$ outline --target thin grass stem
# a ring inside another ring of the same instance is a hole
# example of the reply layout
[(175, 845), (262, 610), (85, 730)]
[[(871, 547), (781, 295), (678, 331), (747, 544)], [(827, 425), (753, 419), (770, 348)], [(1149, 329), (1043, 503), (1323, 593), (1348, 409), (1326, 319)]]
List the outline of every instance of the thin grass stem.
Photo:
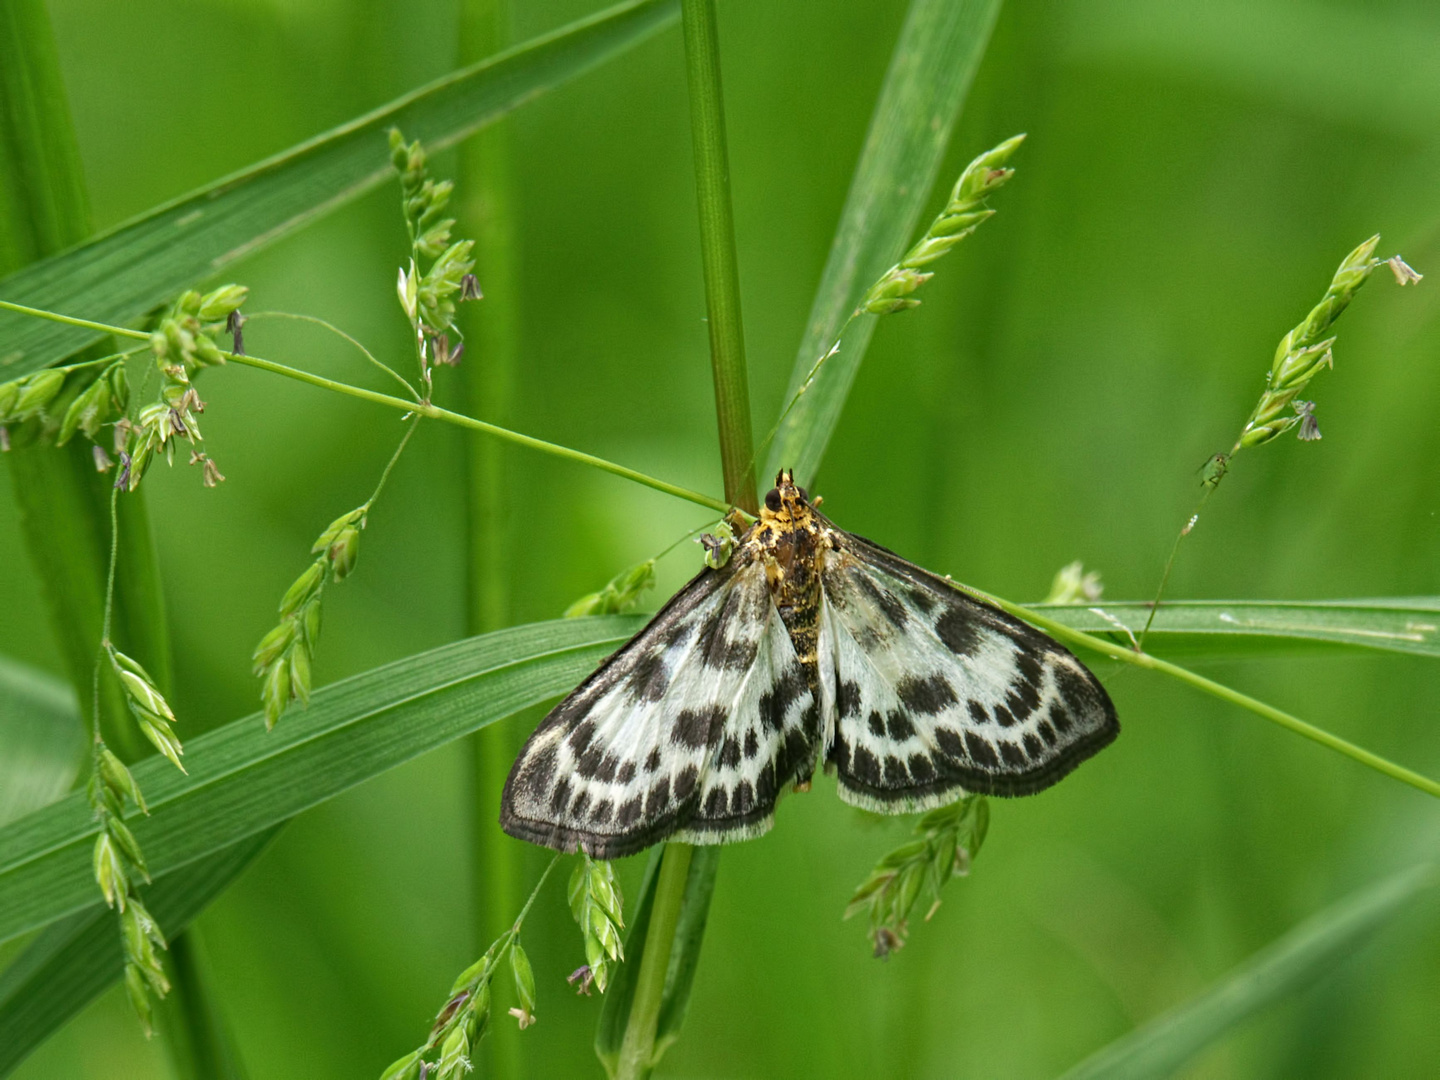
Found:
[(245, 322), (267, 319), (285, 319), (304, 322), (319, 326), (337, 335), (352, 345), (374, 366), (401, 384), (417, 401), (421, 398), (417, 390), (395, 370), (376, 357), (358, 340), (326, 320), (305, 314), (280, 311), (263, 311), (246, 314)]
[[(514, 444), (604, 471), (642, 485), (723, 513), (730, 509), (729, 503), (653, 477), (599, 457), (529, 436), (428, 403), (419, 403), (344, 383), (259, 357), (220, 351), (228, 361), (265, 371), (362, 400), (487, 434)], [(134, 339), (148, 339), (149, 335), (138, 331), (58, 314), (0, 300), (0, 309)], [(754, 507), (753, 487), (748, 502)]]

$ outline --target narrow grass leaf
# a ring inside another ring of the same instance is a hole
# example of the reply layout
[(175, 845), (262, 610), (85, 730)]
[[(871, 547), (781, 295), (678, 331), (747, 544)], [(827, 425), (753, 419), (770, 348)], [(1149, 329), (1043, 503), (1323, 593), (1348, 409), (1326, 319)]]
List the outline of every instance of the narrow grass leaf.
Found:
[[(68, 251), (35, 264), (0, 282), (0, 298), (118, 325), (129, 324), (176, 293), (387, 180), (391, 176), (387, 131), (395, 125), (433, 150), (445, 148), (514, 109), (643, 40), (676, 16), (677, 0), (632, 0), (444, 77), (377, 110), (141, 216)], [(40, 368), (78, 351), (97, 336), (91, 331), (5, 313), (0, 318), (0, 381)]]
[(1144, 1080), (1171, 1076), (1205, 1049), (1234, 1032), (1237, 1027), (1268, 1006), (1309, 985), (1362, 946), (1380, 929), (1438, 881), (1434, 865), (1415, 866), (1339, 901), (1263, 949), (1195, 999), (1159, 1017), (1104, 1048), (1063, 1075), (1062, 1080)]
[[(785, 401), (796, 393), (873, 282), (899, 259), (912, 238), (1001, 5), (999, 0), (913, 0), (894, 52), (795, 362)], [(803, 483), (813, 479), (868, 345), (877, 315), (859, 316), (848, 330), (843, 348), (826, 362), (809, 388), (786, 417), (774, 441), (763, 476), (771, 476), (781, 467), (792, 468)]]
[[(521, 709), (567, 691), (642, 625), (635, 616), (613, 616), (530, 624), (459, 642), (384, 666), (317, 691), (307, 707), (267, 734), (260, 714), (236, 721), (187, 743), (187, 776), (157, 757), (142, 762), (132, 770), (149, 801), (151, 816), (127, 818), (157, 880), (178, 868), (279, 823), (382, 772)], [(0, 830), (0, 942), (93, 905), (95, 896), (89, 853), (97, 827), (82, 793), (76, 793)]]
[[(0, 1077), (8, 1074), (48, 1037), (122, 976), (124, 960), (113, 912), (99, 903), (48, 926), (0, 976)], [(276, 826), (202, 858), (141, 891), (143, 902), (171, 941), (251, 864), (280, 828)]]
[(86, 752), (86, 734), (78, 714), (74, 692), (63, 682), (8, 657), (0, 656), (0, 826), (61, 798), (73, 786)]
[[(718, 870), (720, 847), (701, 845), (694, 849), (686, 881), (686, 890), (668, 964), (658, 1020), (654, 1049), (657, 1057), (678, 1038), (685, 1019)], [(636, 982), (645, 948), (664, 847), (658, 844), (651, 852), (624, 946), (625, 962), (616, 967), (603, 1002), (596, 1033), (595, 1051), (608, 1073), (615, 1075), (636, 989)]]
[[(1305, 601), (1166, 601), (1159, 610), (1145, 642), (1148, 650), (1158, 655), (1213, 656), (1245, 656), (1278, 652), (1295, 654), (1344, 648), (1377, 650), (1440, 657), (1440, 597), (1395, 597), (1375, 599)], [(1149, 604), (1141, 602), (1101, 603), (1087, 606), (1038, 604), (1033, 609), (1074, 629), (1108, 638), (1119, 644), (1130, 644), (1149, 614)]]

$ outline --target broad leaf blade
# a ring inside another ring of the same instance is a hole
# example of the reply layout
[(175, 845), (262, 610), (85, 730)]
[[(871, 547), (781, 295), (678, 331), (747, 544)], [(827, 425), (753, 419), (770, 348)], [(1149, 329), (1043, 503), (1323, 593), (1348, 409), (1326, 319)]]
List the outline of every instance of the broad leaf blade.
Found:
[[(386, 131), (393, 125), (436, 150), (450, 145), (532, 99), (639, 42), (675, 17), (677, 0), (632, 0), (443, 78), (347, 124), (151, 212), (64, 253), (35, 264), (0, 282), (0, 299), (119, 325), (129, 324), (175, 294), (375, 186), (391, 175)], [(91, 331), (0, 312), (0, 382), (45, 366), (76, 352), (97, 336)]]
[(0, 826), (59, 799), (72, 788), (79, 771), (86, 747), (85, 730), (79, 718), (74, 693), (63, 682), (9, 658), (0, 656)]
[[(636, 616), (614, 616), (531, 624), (474, 638), (393, 663), (317, 691), (308, 709), (292, 709), (269, 734), (258, 713), (198, 737), (187, 746), (185, 776), (159, 757), (145, 760), (133, 769), (150, 805), (151, 816), (128, 818), (155, 879), (277, 824), (380, 773), (512, 713), (569, 690), (606, 655), (641, 626)], [(96, 826), (82, 792), (0, 829), (0, 942), (92, 905), (96, 896), (90, 861)]]
[[(983, 55), (1000, 6), (1000, 0), (913, 0), (890, 64), (792, 372), (785, 399), (787, 403), (831, 344), (867, 288), (902, 256), (930, 192), (954, 124)], [(839, 353), (831, 357), (784, 420), (771, 448), (764, 477), (790, 467), (804, 483), (813, 479), (866, 350), (877, 316), (866, 314), (854, 320)]]
[(1434, 866), (1425, 865), (1411, 868), (1336, 903), (1264, 949), (1198, 997), (1112, 1043), (1064, 1074), (1063, 1080), (1141, 1080), (1171, 1076), (1198, 1053), (1229, 1034), (1255, 1014), (1294, 991), (1302, 989), (1360, 947), (1423, 892), (1433, 888), (1437, 878)]
[[(0, 976), (0, 1076), (6, 1075), (49, 1036), (123, 975), (124, 962), (115, 913), (100, 903), (48, 926)], [(279, 829), (278, 825), (205, 857), (141, 890), (145, 903), (168, 938), (173, 939), (261, 853)]]
[[(1262, 651), (1308, 652), (1339, 647), (1379, 650), (1440, 657), (1440, 597), (1400, 597), (1375, 599), (1310, 601), (1166, 601), (1157, 613), (1146, 641), (1147, 650), (1161, 654), (1194, 656), (1253, 655)], [(1070, 627), (1127, 644), (1141, 632), (1149, 613), (1149, 604), (1139, 602), (1101, 603), (1090, 606), (1033, 604), (1034, 609)]]

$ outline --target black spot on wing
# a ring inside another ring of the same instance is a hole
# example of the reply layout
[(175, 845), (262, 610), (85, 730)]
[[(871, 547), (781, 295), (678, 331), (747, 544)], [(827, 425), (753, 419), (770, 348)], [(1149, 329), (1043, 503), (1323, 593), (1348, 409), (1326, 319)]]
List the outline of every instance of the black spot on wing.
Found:
[(591, 823), (598, 826), (602, 826), (608, 823), (613, 812), (613, 805), (610, 799), (602, 799), (594, 808), (591, 814)]
[(693, 765), (687, 765), (676, 779), (674, 787), (674, 797), (676, 801), (682, 802), (689, 798), (695, 787), (698, 777), (698, 769)]
[(625, 690), (631, 702), (650, 701), (658, 701), (663, 698), (670, 682), (665, 665), (665, 652), (660, 649), (642, 655), (636, 662), (625, 679), (624, 684)]
[(857, 682), (842, 679), (837, 689), (837, 709), (839, 717), (842, 720), (859, 713), (861, 706), (861, 690)]
[(870, 732), (875, 738), (884, 738), (886, 734), (886, 729), (884, 719), (881, 713), (877, 710), (872, 710), (869, 715), (867, 725)]
[(1001, 757), (1005, 764), (1017, 768), (1024, 768), (1028, 762), (1023, 752), (1014, 744), (1005, 740), (998, 740)]
[(852, 579), (858, 582), (861, 588), (879, 608), (887, 620), (898, 630), (904, 630), (909, 620), (909, 614), (901, 601), (892, 593), (877, 582), (869, 575), (863, 572), (852, 573)]
[(576, 796), (570, 808), (570, 815), (573, 819), (582, 820), (589, 805), (590, 797), (587, 791), (582, 790)]
[(1055, 729), (1048, 720), (1041, 720), (1037, 727), (1038, 733), (1048, 746), (1054, 747), (1058, 741), (1058, 736)]
[(784, 725), (785, 717), (794, 701), (810, 689), (798, 664), (793, 664), (780, 674), (770, 688), (761, 695), (758, 706), (761, 721), (765, 728), (772, 732), (779, 732)]
[(756, 792), (759, 805), (773, 804), (777, 793), (774, 763), (766, 763), (759, 773), (756, 783)]
[(880, 763), (870, 751), (862, 746), (856, 746), (854, 750), (851, 771), (854, 775), (868, 785), (878, 787), (881, 781)]
[(661, 762), (661, 755), (658, 748), (652, 748), (646, 758), (644, 765), (647, 772), (653, 773), (658, 769)]
[(983, 703), (975, 700), (970, 700), (967, 704), (968, 710), (973, 720), (979, 724), (984, 724), (989, 722), (991, 718), (989, 713)]
[(972, 732), (965, 732), (965, 739), (966, 748), (971, 759), (981, 766), (992, 769), (996, 768), (1001, 764), (994, 748), (989, 741), (976, 735)]
[(746, 760), (750, 760), (754, 758), (758, 752), (758, 741), (757, 736), (753, 728), (746, 730), (744, 742), (744, 756)]
[(716, 818), (725, 814), (728, 808), (728, 797), (725, 789), (717, 786), (711, 789), (706, 798), (703, 812), (706, 817)]
[(960, 733), (948, 727), (937, 727), (934, 734), (935, 740), (942, 753), (957, 762), (967, 762), (968, 758)]
[(595, 722), (587, 719), (579, 724), (571, 733), (567, 739), (574, 754), (578, 756), (583, 755), (594, 737), (596, 730)]
[(553, 791), (550, 802), (550, 810), (553, 815), (560, 815), (568, 804), (572, 788), (568, 777), (561, 776)]
[(636, 768), (633, 762), (627, 760), (620, 768), (616, 775), (616, 780), (623, 785), (629, 785), (634, 778), (636, 773)]
[(960, 656), (972, 656), (978, 649), (981, 639), (979, 623), (971, 612), (960, 606), (950, 606), (940, 617), (935, 624), (934, 631), (943, 644), (953, 653)]
[(926, 715), (934, 715), (957, 703), (958, 699), (953, 688), (942, 674), (936, 673), (926, 677), (908, 676), (900, 681), (896, 688), (897, 695), (902, 703), (911, 710)]
[(641, 814), (642, 796), (638, 794), (631, 799), (621, 804), (616, 813), (616, 825), (622, 829), (628, 828), (638, 820)]
[(933, 611), (939, 600), (932, 592), (926, 589), (912, 586), (908, 591), (908, 595), (912, 604), (924, 614), (928, 615)]
[(732, 796), (730, 812), (735, 816), (742, 815), (748, 813), (754, 805), (754, 793), (750, 782), (742, 780), (737, 786)]
[(674, 720), (671, 735), (672, 742), (694, 749), (702, 749), (710, 745), (710, 740), (722, 730), (729, 712), (717, 703), (680, 711)]
[(739, 742), (734, 736), (725, 739), (719, 757), (719, 765), (732, 768), (738, 765), (741, 759), (741, 750)]
[(1009, 727), (1014, 725), (1015, 719), (1006, 706), (1000, 705), (994, 706), (994, 714), (996, 722), (1003, 727)]
[(902, 741), (908, 739), (914, 735), (915, 729), (909, 717), (900, 709), (890, 711), (887, 721), (888, 736), (893, 740)]
[(1028, 732), (1024, 734), (1022, 741), (1025, 753), (1030, 759), (1037, 761), (1041, 759), (1044, 753), (1044, 748), (1038, 737), (1034, 734)]
[(525, 757), (519, 775), (519, 783), (523, 790), (535, 797), (548, 790), (553, 782), (557, 764), (558, 750), (556, 743), (551, 742), (540, 750)]
[(659, 818), (667, 809), (670, 802), (670, 779), (666, 777), (660, 779), (647, 793), (645, 799), (645, 815), (649, 818)]
[(908, 760), (908, 766), (910, 774), (918, 784), (926, 784), (935, 779), (936, 771), (929, 757), (922, 754), (914, 754)]

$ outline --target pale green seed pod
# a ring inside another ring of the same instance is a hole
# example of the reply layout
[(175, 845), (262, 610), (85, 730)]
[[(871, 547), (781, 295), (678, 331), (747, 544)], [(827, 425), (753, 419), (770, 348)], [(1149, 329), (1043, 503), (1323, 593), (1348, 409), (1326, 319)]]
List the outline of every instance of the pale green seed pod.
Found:
[(517, 940), (512, 945), (510, 951), (510, 961), (517, 998), (522, 1009), (528, 1013), (533, 1013), (535, 1006), (535, 987), (533, 971), (527, 955)]
[(129, 827), (119, 817), (111, 817), (105, 821), (105, 828), (115, 845), (148, 882), (150, 879), (142, 851)]
[(331, 563), (333, 580), (338, 582), (344, 579), (353, 569), (358, 558), (360, 536), (357, 529), (351, 527), (342, 530), (328, 548), (328, 557)]
[(0, 422), (9, 419), (21, 394), (22, 386), (22, 380), (17, 379), (0, 384)]
[(288, 659), (290, 690), (291, 696), (307, 706), (310, 698), (311, 682), (311, 668), (309, 651), (302, 645), (298, 645), (290, 651)]
[(147, 1038), (152, 1034), (153, 1021), (146, 981), (136, 964), (126, 963), (124, 974), (124, 980), (127, 996), (133, 1009), (137, 1015)]
[(293, 614), (318, 591), (322, 584), (325, 573), (325, 561), (321, 559), (309, 565), (289, 588), (283, 597), (279, 607), (279, 613), (282, 618), (287, 618)]
[(117, 756), (106, 747), (102, 746), (99, 752), (99, 774), (104, 783), (117, 794), (128, 795), (143, 812), (148, 814), (148, 810), (139, 787), (130, 771)]
[(102, 832), (97, 838), (92, 858), (94, 875), (108, 906), (115, 907), (118, 903), (122, 912), (125, 907), (125, 900), (128, 887), (128, 880), (113, 841), (108, 833)]
[(282, 715), (289, 701), (289, 665), (283, 658), (274, 663), (267, 671), (262, 682), (262, 701), (265, 715), (267, 730), (271, 729)]
[(252, 657), (254, 674), (259, 676), (277, 660), (293, 642), (300, 628), (296, 620), (286, 619), (267, 633), (257, 646)]
[(51, 368), (35, 373), (25, 379), (12, 411), (16, 416), (25, 417), (41, 412), (60, 392), (66, 377), (63, 371)]
[(248, 287), (235, 284), (228, 284), (218, 288), (207, 294), (199, 302), (197, 312), (199, 318), (204, 322), (223, 321), (230, 313), (243, 305), (248, 297)]
[(418, 1080), (420, 1075), (423, 1062), (422, 1054), (418, 1050), (403, 1057), (392, 1064), (382, 1075), (381, 1080)]
[(179, 759), (183, 752), (183, 746), (164, 721), (160, 718), (136, 709), (132, 702), (132, 711), (135, 715), (142, 732), (151, 743), (173, 764), (183, 772), (185, 770)]
[(305, 640), (309, 648), (314, 649), (320, 634), (322, 618), (322, 606), (318, 597), (308, 604), (303, 611), (302, 622)]

